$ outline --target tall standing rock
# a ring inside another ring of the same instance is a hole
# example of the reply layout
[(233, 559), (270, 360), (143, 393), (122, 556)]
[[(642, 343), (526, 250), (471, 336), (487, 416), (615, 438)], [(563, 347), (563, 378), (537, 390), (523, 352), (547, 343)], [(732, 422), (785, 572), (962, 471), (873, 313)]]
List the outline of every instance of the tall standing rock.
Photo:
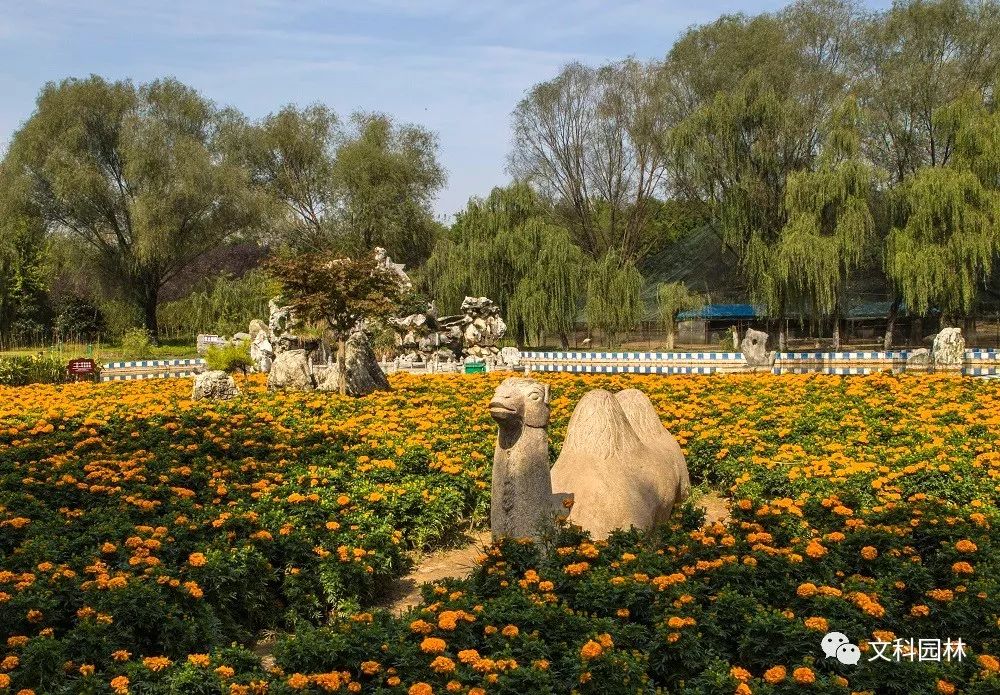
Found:
[[(379, 390), (390, 390), (391, 387), (386, 376), (379, 366), (376, 356), (364, 331), (355, 331), (346, 342), (346, 352), (347, 394), (356, 397), (368, 395)], [(324, 369), (318, 381), (318, 390), (339, 392), (340, 375), (336, 364)]]
[(766, 347), (768, 338), (768, 334), (764, 332), (752, 329), (748, 329), (741, 344), (741, 349), (745, 360), (748, 366), (753, 367), (765, 367), (770, 366), (771, 362), (769, 354)]
[(306, 352), (303, 348), (282, 352), (275, 357), (268, 376), (268, 389), (273, 390), (286, 390), (309, 391), (315, 388), (314, 380)]
[(964, 364), (965, 352), (965, 341), (960, 329), (956, 327), (946, 327), (935, 336), (931, 353), (933, 364), (937, 367), (960, 367)]

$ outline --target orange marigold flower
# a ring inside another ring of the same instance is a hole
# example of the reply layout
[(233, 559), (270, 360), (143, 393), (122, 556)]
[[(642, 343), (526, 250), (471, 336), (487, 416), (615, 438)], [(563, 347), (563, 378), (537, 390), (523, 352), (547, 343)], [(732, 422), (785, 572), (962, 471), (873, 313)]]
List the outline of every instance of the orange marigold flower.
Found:
[(455, 670), (456, 666), (453, 660), (444, 656), (438, 656), (430, 663), (430, 668), (437, 673), (449, 673)]
[(428, 634), (433, 631), (433, 625), (421, 619), (411, 621), (410, 628), (411, 631), (418, 634)]
[(206, 564), (207, 560), (204, 554), (199, 552), (189, 554), (188, 562), (191, 566), (196, 567), (200, 567)]
[(952, 695), (957, 691), (954, 685), (947, 681), (942, 679), (938, 679), (936, 685), (936, 691), (942, 695)]
[(964, 539), (959, 541), (955, 544), (955, 548), (960, 552), (965, 553), (972, 553), (978, 551), (978, 546), (973, 542), (967, 539)]
[(431, 685), (423, 682), (417, 682), (408, 689), (408, 695), (432, 695), (433, 689)]
[(808, 667), (799, 667), (794, 670), (792, 676), (795, 681), (800, 684), (812, 684), (816, 679), (814, 672)]
[(370, 676), (376, 674), (380, 670), (381, 666), (379, 662), (373, 661), (366, 661), (361, 663), (361, 670), (363, 674)]
[(421, 642), (420, 646), (421, 650), (426, 653), (438, 654), (443, 652), (447, 646), (445, 640), (434, 637), (427, 637)]
[(110, 681), (110, 686), (117, 695), (128, 695), (130, 682), (126, 676), (118, 676)]
[(5, 689), (10, 686), (11, 680), (9, 676), (5, 674), (0, 674), (0, 689)]
[(593, 640), (589, 640), (580, 648), (580, 654), (583, 659), (588, 660), (599, 657), (603, 652), (603, 648), (600, 643)]
[(126, 650), (117, 650), (112, 653), (113, 660), (118, 661), (128, 661), (131, 657), (131, 653)]
[(783, 666), (775, 666), (765, 671), (763, 678), (766, 682), (773, 685), (781, 682), (786, 678), (787, 672), (786, 668)]
[(952, 571), (957, 574), (973, 574), (974, 570), (973, 566), (969, 563), (964, 561), (959, 561), (952, 564)]
[(752, 695), (752, 690), (746, 683), (740, 682), (734, 692), (734, 695)]
[(507, 625), (502, 629), (501, 633), (504, 637), (513, 638), (519, 635), (519, 628), (514, 625)]
[(875, 547), (871, 546), (866, 546), (861, 549), (860, 553), (863, 558), (867, 560), (873, 560), (877, 558), (879, 553)]
[(300, 690), (305, 688), (309, 685), (310, 679), (306, 676), (300, 673), (294, 673), (286, 681), (289, 687), (295, 690)]
[(809, 617), (804, 622), (805, 626), (809, 629), (826, 633), (828, 630), (828, 622), (825, 618), (819, 617)]
[(143, 659), (143, 663), (146, 668), (152, 671), (157, 672), (167, 668), (171, 663), (170, 659), (163, 657), (147, 657)]
[(752, 674), (747, 670), (741, 667), (733, 666), (730, 670), (730, 675), (735, 679), (742, 682), (748, 681), (752, 678)]
[(1000, 661), (994, 656), (983, 654), (978, 657), (979, 664), (986, 670), (992, 672), (1000, 672)]
[(210, 657), (206, 654), (191, 654), (187, 656), (187, 661), (192, 664), (199, 667), (207, 667), (210, 663)]

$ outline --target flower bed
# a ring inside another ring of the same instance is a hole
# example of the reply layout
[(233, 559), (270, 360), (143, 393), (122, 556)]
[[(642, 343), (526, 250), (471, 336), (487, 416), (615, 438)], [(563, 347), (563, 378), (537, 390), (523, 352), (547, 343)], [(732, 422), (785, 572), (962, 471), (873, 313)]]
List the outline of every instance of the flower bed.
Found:
[[(316, 394), (268, 394), (257, 380), (243, 399), (222, 404), (191, 403), (188, 380), (0, 388), (0, 623), (0, 689), (98, 693), (415, 692), (632, 692), (657, 688), (691, 693), (871, 692), (998, 692), (1000, 550), (992, 539), (1000, 498), (1000, 384), (951, 377), (693, 376), (666, 377), (545, 375), (553, 387), (551, 440), (560, 443), (573, 404), (589, 388), (637, 386), (647, 392), (686, 450), (693, 479), (723, 488), (734, 499), (733, 524), (702, 527), (696, 510), (685, 506), (672, 527), (647, 536), (625, 533), (599, 544), (565, 531), (546, 555), (533, 546), (509, 543), (493, 548), (472, 578), (427, 590), (426, 604), (400, 620), (372, 608), (387, 582), (405, 572), (409, 549), (440, 546), (485, 517), (494, 431), (485, 407), (500, 376), (394, 376), (395, 392), (355, 400)], [(961, 638), (968, 646), (965, 660), (869, 662), (876, 644), (901, 638)], [(818, 643), (827, 630), (842, 631), (862, 647), (862, 661), (855, 667), (824, 658)], [(295, 631), (275, 646), (276, 665), (268, 672), (246, 647), (263, 627)]]

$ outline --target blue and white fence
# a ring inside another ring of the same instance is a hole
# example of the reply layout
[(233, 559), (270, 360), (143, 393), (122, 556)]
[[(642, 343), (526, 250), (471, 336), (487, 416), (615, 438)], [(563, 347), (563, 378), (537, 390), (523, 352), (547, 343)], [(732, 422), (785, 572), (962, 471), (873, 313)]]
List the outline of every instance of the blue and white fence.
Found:
[[(741, 352), (577, 352), (529, 351), (521, 354), (521, 363), (529, 371), (609, 374), (624, 373), (653, 374), (708, 374), (752, 371)], [(927, 364), (906, 364), (913, 352), (908, 350), (885, 351), (795, 352), (777, 352), (770, 367), (757, 367), (756, 371), (768, 370), (776, 374), (793, 373), (818, 373), (840, 375), (861, 375), (885, 371), (927, 371)], [(953, 370), (971, 376), (989, 376), (1000, 375), (1000, 350), (966, 350), (964, 365)]]
[(112, 362), (102, 365), (100, 378), (102, 382), (191, 376), (205, 367), (205, 360), (200, 358), (191, 358), (187, 359), (147, 360)]

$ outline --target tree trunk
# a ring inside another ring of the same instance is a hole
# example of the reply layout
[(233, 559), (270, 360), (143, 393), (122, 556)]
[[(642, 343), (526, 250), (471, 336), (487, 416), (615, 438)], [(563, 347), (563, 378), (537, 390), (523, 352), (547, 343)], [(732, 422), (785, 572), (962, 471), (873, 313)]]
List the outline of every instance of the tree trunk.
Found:
[(338, 339), (337, 367), (339, 376), (339, 395), (347, 395), (347, 380), (346, 357), (346, 340), (342, 335)]
[(893, 333), (899, 310), (901, 306), (901, 297), (895, 295), (888, 315), (886, 329), (883, 341), (883, 350), (888, 351), (891, 347), (893, 339)]
[(676, 333), (675, 326), (673, 322), (668, 322), (666, 329), (666, 345), (668, 353), (674, 351), (675, 345)]
[(157, 303), (158, 305), (158, 290), (150, 287), (146, 287), (141, 290), (140, 304), (144, 317), (144, 326), (149, 333), (151, 341), (155, 345), (159, 345), (158, 332)]
[(834, 312), (832, 329), (833, 351), (835, 352), (839, 352), (841, 348), (841, 342), (840, 319), (839, 312)]
[(564, 330), (560, 330), (558, 336), (559, 334), (560, 345), (563, 350), (569, 349), (569, 338), (567, 332)]

